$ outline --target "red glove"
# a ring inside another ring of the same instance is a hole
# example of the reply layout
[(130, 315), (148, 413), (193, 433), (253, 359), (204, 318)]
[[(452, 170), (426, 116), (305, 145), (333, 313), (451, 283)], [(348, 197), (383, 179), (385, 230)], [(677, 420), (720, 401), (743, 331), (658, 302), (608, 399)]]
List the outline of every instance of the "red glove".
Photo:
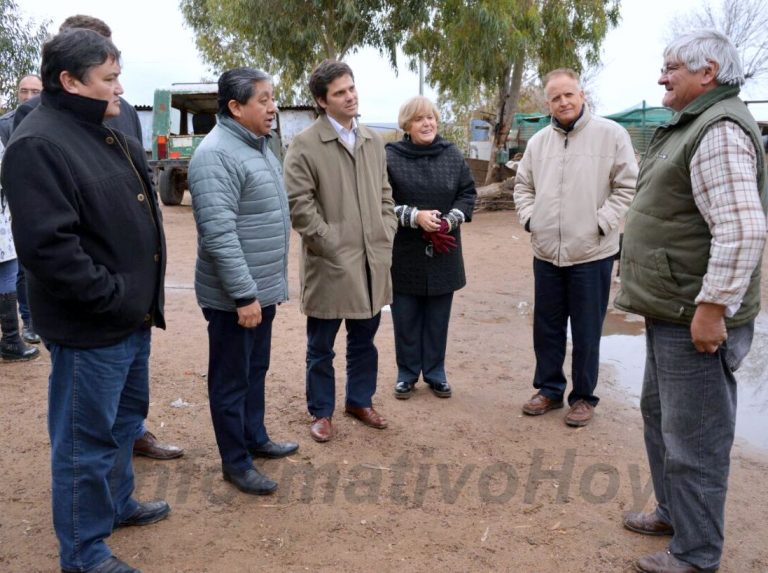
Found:
[(448, 234), (449, 224), (444, 218), (441, 221), (439, 230), (434, 232), (428, 232), (424, 231), (422, 235), (425, 240), (431, 242), (433, 247), (433, 250), (438, 253), (447, 253), (458, 248), (456, 240), (452, 235)]

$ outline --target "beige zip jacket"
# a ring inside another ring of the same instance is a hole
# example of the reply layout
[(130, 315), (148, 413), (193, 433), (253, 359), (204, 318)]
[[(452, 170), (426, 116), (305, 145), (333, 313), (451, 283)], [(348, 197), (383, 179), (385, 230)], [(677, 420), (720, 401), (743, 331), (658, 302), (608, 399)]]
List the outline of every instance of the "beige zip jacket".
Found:
[(514, 199), (520, 222), (530, 233), (534, 257), (562, 267), (599, 260), (616, 254), (619, 249), (619, 226), (634, 196), (638, 167), (630, 137), (626, 130), (614, 122), (591, 114), (585, 103), (584, 111), (572, 130), (567, 133), (553, 122), (531, 138), (518, 168), (514, 194)]

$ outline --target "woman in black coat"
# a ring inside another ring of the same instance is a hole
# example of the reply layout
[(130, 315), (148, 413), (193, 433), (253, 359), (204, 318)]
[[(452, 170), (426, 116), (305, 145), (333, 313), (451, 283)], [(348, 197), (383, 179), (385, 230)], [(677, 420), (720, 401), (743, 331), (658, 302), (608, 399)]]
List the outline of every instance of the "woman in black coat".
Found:
[(438, 115), (436, 107), (429, 99), (418, 95), (404, 103), (399, 112), (399, 124), (405, 133), (404, 140), (386, 145), (388, 171), (399, 224), (393, 247), (392, 272), (394, 297), (392, 307), (398, 375), (394, 395), (400, 399), (410, 398), (420, 375), (435, 395), (446, 398), (451, 396), (451, 388), (447, 381), (445, 370), (445, 352), (453, 293), (466, 284), (461, 245), (460, 224), (470, 221), (476, 197), (475, 185), (468, 167), (457, 147), (437, 135)]

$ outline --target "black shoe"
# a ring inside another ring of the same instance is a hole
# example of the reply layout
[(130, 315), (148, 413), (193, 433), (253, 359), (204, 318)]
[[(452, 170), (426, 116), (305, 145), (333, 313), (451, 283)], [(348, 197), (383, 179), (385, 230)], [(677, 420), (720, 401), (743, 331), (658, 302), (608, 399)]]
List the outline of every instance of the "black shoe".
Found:
[(19, 330), (19, 323), (17, 313), (17, 296), (15, 292), (0, 294), (0, 359), (9, 362), (34, 360), (40, 356), (39, 349), (28, 346), (21, 338)]
[(17, 362), (34, 360), (40, 357), (40, 353), (39, 349), (28, 345), (19, 338), (16, 343), (7, 343), (4, 341), (0, 342), (0, 357), (3, 361), (10, 362)]
[[(142, 573), (139, 569), (134, 568), (114, 556), (112, 556), (97, 566), (86, 571), (86, 573)], [(72, 570), (61, 569), (62, 573), (72, 573)]]
[(452, 396), (452, 391), (450, 385), (446, 382), (439, 382), (437, 383), (432, 383), (428, 384), (432, 392), (437, 396), (441, 398), (448, 398)]
[(31, 344), (40, 344), (41, 340), (40, 336), (30, 328), (25, 325), (22, 330), (22, 338), (26, 343)]
[(394, 394), (397, 399), (407, 399), (411, 397), (414, 391), (415, 383), (410, 383), (406, 381), (398, 381), (395, 387)]
[(295, 453), (299, 447), (298, 443), (290, 442), (274, 442), (270, 440), (264, 444), (250, 450), (250, 454), (254, 457), (263, 458), (276, 459), (288, 456)]
[(140, 503), (138, 507), (131, 516), (119, 523), (119, 527), (128, 526), (142, 526), (155, 523), (167, 517), (171, 510), (169, 504), (163, 500)]
[(278, 484), (260, 473), (254, 467), (243, 473), (235, 472), (230, 472), (222, 467), (223, 479), (233, 484), (236, 488), (245, 493), (255, 495), (268, 495), (274, 492), (277, 488)]

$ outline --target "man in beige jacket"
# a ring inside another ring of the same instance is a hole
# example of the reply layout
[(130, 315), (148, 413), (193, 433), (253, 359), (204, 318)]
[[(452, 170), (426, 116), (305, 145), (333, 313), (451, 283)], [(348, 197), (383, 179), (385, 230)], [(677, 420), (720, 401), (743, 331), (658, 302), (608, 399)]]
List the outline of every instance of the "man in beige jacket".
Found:
[(551, 124), (531, 138), (518, 169), (514, 197), (520, 221), (530, 233), (534, 258), (535, 302), (534, 311), (534, 347), (536, 363), (533, 385), (538, 391), (523, 407), (524, 414), (537, 415), (562, 407), (567, 382), (563, 369), (566, 350), (568, 319), (572, 325), (572, 390), (568, 396), (569, 410), (564, 421), (571, 426), (585, 426), (591, 419), (598, 399), (594, 394), (598, 375), (600, 338), (608, 300), (614, 255), (619, 251), (619, 225), (633, 197), (637, 178), (637, 165), (629, 134), (618, 124), (591, 114), (585, 102), (578, 75), (571, 69), (556, 69), (544, 78), (545, 93), (552, 118)]
[(390, 271), (392, 244), (397, 225), (391, 189), (388, 181), (383, 143), (377, 134), (357, 124), (358, 100), (352, 70), (343, 62), (325, 60), (313, 72), (308, 84), (321, 116), (293, 140), (285, 157), (284, 178), (289, 200), (292, 225), (302, 238), (300, 309), (307, 315), (307, 358), (306, 385), (308, 409), (313, 418), (310, 434), (318, 443), (330, 440), (332, 433), (331, 420), (335, 406), (334, 341), (342, 321), (347, 323), (347, 358), (346, 413), (375, 428), (384, 429), (388, 423), (371, 406), (376, 387), (378, 355), (373, 341), (379, 325), (381, 308), (391, 302), (392, 292)]

